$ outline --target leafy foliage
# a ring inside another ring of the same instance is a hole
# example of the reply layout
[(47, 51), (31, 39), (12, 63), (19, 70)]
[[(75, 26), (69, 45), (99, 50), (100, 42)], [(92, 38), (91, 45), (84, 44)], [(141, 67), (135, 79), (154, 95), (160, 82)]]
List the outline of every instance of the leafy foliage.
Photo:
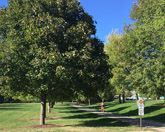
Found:
[(84, 96), (90, 97), (96, 94), (97, 90), (106, 84), (109, 75), (107, 74), (108, 66), (106, 62), (106, 56), (103, 50), (104, 44), (94, 37), (96, 31), (94, 22), (89, 14), (85, 12), (83, 8), (77, 0), (37, 0), (33, 1), (27, 0), (8, 0), (8, 7), (3, 7), (0, 11), (1, 16), (0, 21), (0, 39), (2, 52), (1, 53), (3, 67), (1, 80), (5, 90), (7, 85), (11, 91), (17, 92), (21, 92), (35, 96), (41, 99), (42, 104), (45, 104), (47, 96), (50, 100), (54, 96), (61, 99), (68, 98), (69, 94), (73, 98), (75, 91), (83, 93)]
[(165, 80), (164, 79), (165, 64), (164, 57), (165, 50), (164, 45), (165, 47), (164, 23), (165, 17), (164, 8), (165, 2), (162, 0), (155, 1), (149, 0), (143, 1), (145, 0), (138, 0), (138, 3), (134, 3), (132, 11), (130, 16), (132, 20), (136, 20), (134, 23), (124, 27), (125, 33), (121, 35), (119, 34), (113, 34), (109, 37), (109, 41), (106, 46), (106, 52), (110, 57), (109, 61), (114, 67), (112, 71), (113, 75), (111, 82), (115, 87), (119, 87), (120, 91), (122, 86), (127, 86), (128, 90), (133, 90), (142, 95), (145, 96), (155, 97), (164, 95)]

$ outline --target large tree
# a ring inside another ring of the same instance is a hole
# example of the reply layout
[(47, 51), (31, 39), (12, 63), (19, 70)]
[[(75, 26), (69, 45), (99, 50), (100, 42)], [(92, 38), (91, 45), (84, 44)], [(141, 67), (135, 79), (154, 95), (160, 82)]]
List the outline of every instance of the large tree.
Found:
[(106, 44), (105, 50), (109, 58), (108, 62), (112, 65), (112, 72), (113, 76), (110, 80), (110, 84), (115, 87), (117, 94), (119, 94), (119, 101), (121, 104), (121, 99), (123, 96), (123, 102), (125, 102), (124, 95), (124, 94), (127, 89), (128, 91), (130, 87), (128, 86), (129, 84), (129, 80), (128, 82), (127, 76), (129, 75), (130, 71), (130, 64), (131, 48), (128, 48), (129, 45), (128, 40), (129, 35), (125, 33), (123, 34), (119, 34), (117, 30), (116, 31), (111, 33), (111, 34), (108, 38), (108, 40)]
[(165, 79), (164, 81), (165, 75), (165, 58), (164, 60), (165, 52), (165, 32), (164, 28), (165, 14), (164, 8), (165, 2), (164, 0), (159, 0), (155, 1), (151, 0), (138, 0), (138, 2), (134, 3), (130, 18), (136, 21), (123, 29), (126, 31), (122, 35), (118, 34), (112, 35), (109, 39), (109, 43), (106, 48), (107, 48), (107, 53), (110, 57), (110, 61), (114, 67), (112, 71), (114, 75), (111, 81), (117, 87), (127, 83), (128, 88), (135, 91), (143, 96), (157, 97), (165, 95)]
[[(101, 87), (98, 82), (102, 81), (100, 84), (104, 84), (106, 81), (106, 70), (108, 70), (108, 66), (106, 66), (105, 55), (103, 51), (103, 44), (97, 39), (94, 36), (96, 32), (94, 22), (89, 14), (85, 12), (83, 8), (77, 0), (8, 0), (8, 7), (4, 7), (0, 9), (0, 42), (2, 46), (2, 56), (4, 61), (2, 61), (3, 65), (2, 80), (4, 85), (9, 87), (9, 89), (15, 92), (22, 92), (26, 94), (30, 94), (41, 99), (41, 110), (40, 123), (41, 125), (45, 124), (46, 108), (46, 101), (47, 97), (56, 96), (56, 93), (63, 93), (66, 91), (73, 96), (70, 91), (83, 91), (83, 93), (88, 93), (89, 89), (96, 90)], [(104, 63), (106, 68), (102, 67)], [(66, 94), (60, 95), (65, 97)]]
[(165, 9), (164, 11), (165, 1), (163, 0), (159, 0), (155, 1), (151, 0), (138, 0), (138, 3), (134, 3), (132, 11), (130, 16), (131, 18), (132, 19), (137, 21), (133, 24), (133, 32), (132, 32), (136, 38), (136, 44), (134, 48), (134, 55), (135, 53), (134, 59), (137, 65), (133, 65), (132, 68), (131, 77), (130, 77), (132, 84), (133, 85), (138, 82), (139, 86), (138, 91), (143, 94), (149, 96), (157, 97), (161, 96), (165, 94), (165, 79), (165, 59), (164, 61), (165, 53), (165, 32), (164, 28), (165, 16)]

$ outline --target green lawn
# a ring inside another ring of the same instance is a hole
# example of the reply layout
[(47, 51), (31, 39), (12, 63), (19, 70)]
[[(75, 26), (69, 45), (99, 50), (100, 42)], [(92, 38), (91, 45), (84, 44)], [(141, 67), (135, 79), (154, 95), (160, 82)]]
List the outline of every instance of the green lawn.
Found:
[[(3, 132), (17, 132), (21, 131), (26, 132), (26, 131), (39, 132), (71, 132), (101, 132), (99, 131), (108, 132), (121, 132), (136, 131), (140, 131), (140, 128), (135, 126), (129, 125), (126, 123), (122, 123), (122, 122), (107, 118), (103, 116), (96, 115), (91, 113), (79, 110), (75, 108), (73, 108), (68, 104), (63, 104), (63, 105), (59, 103), (55, 106), (53, 110), (52, 109), (53, 114), (50, 114), (46, 116), (49, 117), (60, 117), (56, 120), (52, 120), (46, 121), (46, 124), (49, 124), (64, 125), (63, 127), (49, 128), (25, 128), (25, 127), (39, 124), (39, 121), (33, 121), (30, 119), (39, 118), (40, 113), (40, 104), (38, 103), (7, 103), (5, 104), (0, 104), (0, 131)], [(150, 129), (144, 128), (143, 127), (143, 131), (147, 131)]]
[[(114, 101), (112, 102), (105, 102), (105, 111), (111, 113), (119, 114), (121, 115), (134, 117), (139, 118), (138, 113), (138, 108), (136, 102), (137, 101), (127, 101), (126, 103), (122, 104), (121, 105), (118, 101)], [(147, 120), (151, 120), (159, 122), (161, 122), (165, 123), (165, 105), (163, 100), (159, 100), (155, 101), (147, 101), (145, 102), (144, 113), (143, 119)], [(84, 105), (82, 106), (88, 107), (90, 108), (99, 110), (100, 108), (100, 103), (95, 104), (90, 106)]]

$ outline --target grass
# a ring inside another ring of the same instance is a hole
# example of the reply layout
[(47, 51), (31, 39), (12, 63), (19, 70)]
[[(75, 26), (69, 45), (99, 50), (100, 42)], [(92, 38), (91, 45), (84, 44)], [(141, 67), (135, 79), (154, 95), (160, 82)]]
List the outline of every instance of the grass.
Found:
[[(35, 125), (39, 124), (39, 121), (33, 121), (29, 119), (35, 118), (39, 118), (40, 113), (40, 104), (36, 103), (10, 103), (12, 104), (6, 103), (8, 104), (0, 104), (0, 131), (3, 132), (20, 132), (18, 131), (24, 132), (28, 131), (35, 132), (83, 132), (101, 132), (99, 131), (108, 132), (121, 132), (136, 131), (140, 131), (140, 128), (135, 126), (129, 125), (129, 124), (118, 121), (94, 114), (87, 112), (71, 107), (68, 103), (63, 105), (59, 103), (56, 105), (52, 111), (53, 113), (55, 112), (56, 114), (51, 114), (46, 116), (49, 117), (59, 117), (59, 119), (46, 121), (46, 124), (49, 124), (64, 125), (64, 127), (48, 128), (24, 128), (27, 126)], [(147, 131), (150, 129), (144, 128), (143, 127), (143, 131)]]
[[(138, 108), (136, 102), (137, 101), (127, 101), (126, 103), (122, 104), (121, 105), (118, 101), (114, 101), (112, 102), (105, 102), (105, 111), (110, 113), (119, 114), (121, 115), (134, 117), (139, 118), (138, 113)], [(147, 101), (145, 102), (144, 113), (143, 119), (148, 120), (149, 120), (165, 123), (165, 108), (164, 101), (162, 100), (158, 100), (156, 101)], [(83, 106), (88, 107), (90, 108), (99, 110), (100, 108), (100, 103), (99, 103), (89, 106), (85, 105)]]

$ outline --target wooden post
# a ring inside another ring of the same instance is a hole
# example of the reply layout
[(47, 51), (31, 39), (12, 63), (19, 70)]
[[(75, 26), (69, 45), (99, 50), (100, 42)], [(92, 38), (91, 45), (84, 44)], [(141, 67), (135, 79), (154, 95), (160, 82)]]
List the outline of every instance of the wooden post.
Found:
[(140, 117), (140, 127), (142, 131), (142, 114)]

